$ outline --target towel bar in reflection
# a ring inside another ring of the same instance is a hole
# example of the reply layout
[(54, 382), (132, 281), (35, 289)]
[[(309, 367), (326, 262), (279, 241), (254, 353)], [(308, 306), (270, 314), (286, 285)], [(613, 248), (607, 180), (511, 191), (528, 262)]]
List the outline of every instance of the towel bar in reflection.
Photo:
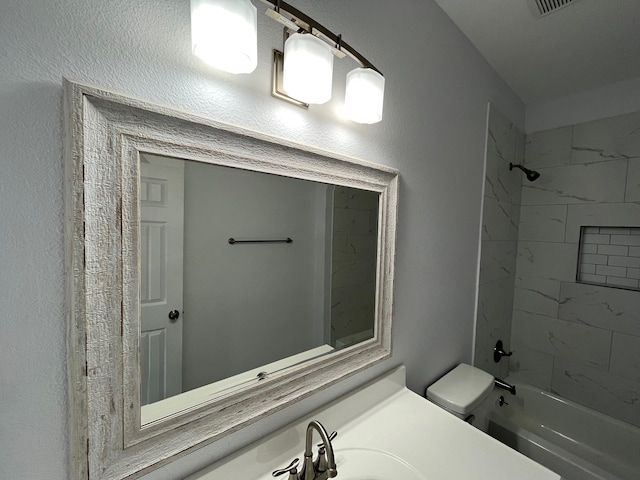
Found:
[(259, 243), (291, 243), (294, 241), (290, 238), (283, 239), (263, 240), (237, 240), (232, 237), (228, 239), (228, 243), (232, 245), (238, 244)]

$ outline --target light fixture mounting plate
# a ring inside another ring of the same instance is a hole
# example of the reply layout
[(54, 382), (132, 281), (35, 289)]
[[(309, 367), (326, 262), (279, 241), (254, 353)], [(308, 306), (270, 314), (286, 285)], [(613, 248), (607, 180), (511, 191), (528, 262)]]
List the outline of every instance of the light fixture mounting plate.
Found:
[(283, 88), (283, 75), (284, 55), (281, 51), (274, 49), (273, 63), (272, 68), (272, 96), (279, 99), (293, 104), (307, 110), (310, 105), (287, 95)]

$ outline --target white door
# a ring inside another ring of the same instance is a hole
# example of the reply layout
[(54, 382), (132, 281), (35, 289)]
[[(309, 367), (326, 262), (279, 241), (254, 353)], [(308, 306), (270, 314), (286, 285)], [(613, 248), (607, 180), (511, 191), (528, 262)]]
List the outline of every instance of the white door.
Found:
[(183, 259), (184, 195), (184, 161), (142, 154), (140, 159), (141, 263), (141, 336), (140, 345), (141, 405), (152, 403), (182, 393), (182, 335), (183, 313)]

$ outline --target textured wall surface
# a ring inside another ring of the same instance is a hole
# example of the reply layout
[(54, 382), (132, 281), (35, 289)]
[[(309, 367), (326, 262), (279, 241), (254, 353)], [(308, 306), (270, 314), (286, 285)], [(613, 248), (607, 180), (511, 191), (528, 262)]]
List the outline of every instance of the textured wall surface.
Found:
[(486, 167), (482, 219), (481, 254), (478, 295), (474, 365), (495, 376), (506, 377), (508, 370), (508, 359), (503, 359), (497, 364), (493, 358), (493, 351), (497, 341), (502, 339), (505, 351), (509, 351), (515, 277), (521, 189), (523, 173), (519, 170), (509, 170), (509, 164), (523, 164), (525, 135), (515, 124), (490, 104), (488, 113)]
[[(536, 182), (523, 184), (512, 332), (513, 356), (510, 361), (510, 374), (542, 388), (554, 391), (565, 397), (633, 424), (640, 425), (640, 410), (637, 403), (640, 397), (640, 292), (609, 287), (576, 283), (580, 228), (584, 226), (617, 227), (639, 227), (640, 220), (640, 112), (536, 133), (527, 136), (524, 163), (542, 174)], [(626, 244), (639, 242), (629, 234)], [(597, 237), (604, 242), (610, 231)]]
[(470, 361), (472, 340), (485, 131), (486, 105), (490, 101), (521, 127), (524, 122), (524, 106), (432, 0), (381, 1), (297, 0), (291, 3), (343, 36), (386, 74), (385, 120), (371, 127), (342, 121), (336, 112), (342, 104), (345, 73), (355, 66), (347, 60), (335, 63), (333, 101), (305, 112), (270, 97), (271, 49), (281, 46), (282, 30), (264, 15), (259, 15), (259, 64), (254, 74), (235, 76), (210, 70), (190, 55), (189, 1), (127, 1), (35, 0), (27, 2), (4, 2), (0, 19), (0, 164), (3, 170), (0, 179), (0, 263), (0, 291), (4, 310), (0, 343), (0, 462), (3, 478), (68, 478), (64, 271), (62, 121), (62, 76), (140, 97), (262, 132), (398, 168), (401, 174), (393, 354), (393, 358), (150, 474), (148, 478), (180, 478), (262, 436), (398, 364), (407, 364), (409, 386), (417, 392), (460, 361)]

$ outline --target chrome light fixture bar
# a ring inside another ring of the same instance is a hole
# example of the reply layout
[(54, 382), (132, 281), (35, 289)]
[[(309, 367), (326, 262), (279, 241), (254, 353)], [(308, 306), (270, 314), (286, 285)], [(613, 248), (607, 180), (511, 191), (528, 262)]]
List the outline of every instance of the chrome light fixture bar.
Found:
[(348, 55), (361, 65), (362, 67), (371, 69), (381, 74), (381, 72), (368, 60), (356, 50), (347, 43), (342, 40), (342, 35), (337, 35), (313, 19), (294, 7), (283, 1), (275, 0), (259, 0), (263, 3), (274, 7), (273, 11), (267, 11), (267, 15), (279, 22), (291, 30), (295, 31), (300, 29), (308, 33), (311, 33), (327, 42), (335, 49), (334, 52), (341, 58)]
[[(350, 72), (347, 76), (345, 102), (345, 110), (348, 117), (355, 122), (369, 124), (379, 122), (382, 118), (382, 113), (385, 81), (381, 72), (367, 59), (342, 39), (342, 35), (335, 34), (319, 23), (294, 7), (281, 0), (260, 0), (273, 8), (266, 11), (268, 16), (285, 26), (285, 54), (274, 49), (272, 96), (305, 108), (311, 103), (323, 103), (329, 99), (331, 93), (331, 80), (320, 80), (321, 75), (326, 75), (330, 67), (326, 67), (321, 74), (312, 74), (310, 65), (319, 68), (326, 64), (326, 58), (302, 52), (307, 61), (290, 68), (290, 64), (295, 63), (295, 58), (287, 53), (287, 45), (294, 40), (302, 40), (305, 36), (314, 37), (327, 44), (334, 56), (342, 58), (348, 55), (362, 66)], [(297, 80), (290, 77), (300, 76)]]

